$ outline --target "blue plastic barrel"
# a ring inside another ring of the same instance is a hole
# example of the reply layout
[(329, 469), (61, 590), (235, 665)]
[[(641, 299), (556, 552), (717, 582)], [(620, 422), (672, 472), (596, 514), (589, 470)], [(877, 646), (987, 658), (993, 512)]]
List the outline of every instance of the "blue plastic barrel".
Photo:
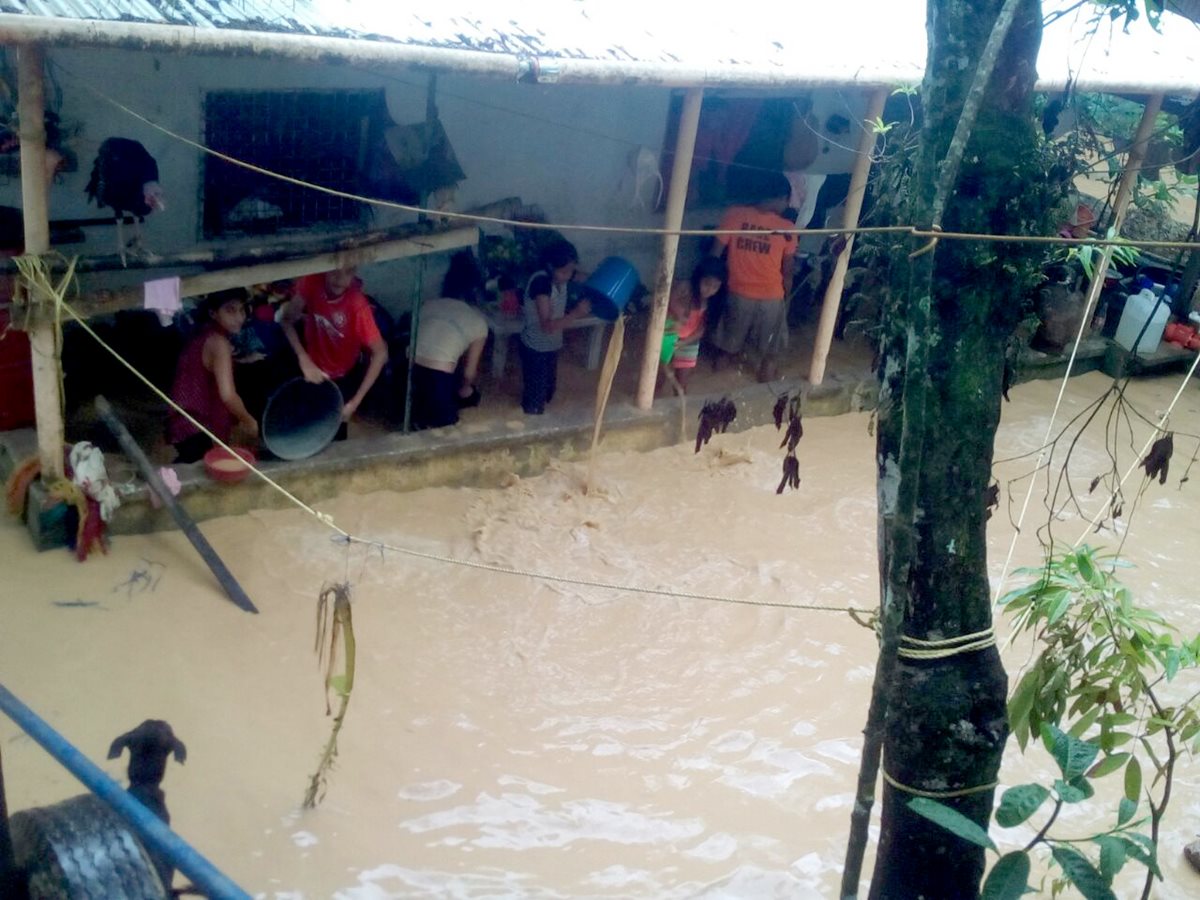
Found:
[(332, 442), (341, 425), (343, 398), (337, 385), (331, 380), (313, 384), (302, 378), (294, 378), (281, 385), (272, 395), (266, 405), (261, 424), (261, 436), (263, 443), (272, 454), (283, 460), (300, 460), (317, 454)]
[(615, 321), (631, 298), (640, 282), (639, 276), (633, 265), (623, 258), (613, 256), (606, 258), (597, 266), (585, 283), (593, 315), (608, 321)]

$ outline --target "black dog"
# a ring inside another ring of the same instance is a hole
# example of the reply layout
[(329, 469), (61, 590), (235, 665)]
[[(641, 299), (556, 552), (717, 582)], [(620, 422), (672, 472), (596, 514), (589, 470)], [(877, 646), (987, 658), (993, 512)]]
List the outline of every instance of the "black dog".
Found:
[[(186, 760), (186, 746), (176, 737), (169, 723), (159, 720), (146, 720), (134, 729), (118, 737), (112, 742), (108, 754), (109, 759), (118, 759), (126, 747), (131, 754), (128, 768), (129, 792), (165, 824), (169, 825), (170, 819), (160, 785), (165, 772), (167, 757), (173, 754), (176, 761), (182, 765)], [(170, 893), (174, 872), (173, 866), (156, 852), (148, 852), (165, 889)]]

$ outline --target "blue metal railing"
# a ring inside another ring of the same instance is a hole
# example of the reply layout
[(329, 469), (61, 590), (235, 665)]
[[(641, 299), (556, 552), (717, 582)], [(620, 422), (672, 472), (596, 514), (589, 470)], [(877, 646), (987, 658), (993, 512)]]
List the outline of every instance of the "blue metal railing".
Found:
[(211, 900), (250, 900), (250, 896), (174, 832), (2, 685), (0, 685), (0, 709), (87, 788), (116, 812), (130, 827), (147, 849), (162, 856), (191, 881), (193, 885)]

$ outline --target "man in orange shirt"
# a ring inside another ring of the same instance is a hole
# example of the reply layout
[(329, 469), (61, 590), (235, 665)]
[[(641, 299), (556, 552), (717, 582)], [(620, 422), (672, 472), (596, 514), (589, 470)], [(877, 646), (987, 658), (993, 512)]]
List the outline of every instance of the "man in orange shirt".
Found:
[[(295, 352), (303, 377), (313, 384), (328, 379), (335, 381), (342, 391), (344, 400), (343, 421), (349, 421), (383, 370), (388, 358), (387, 346), (378, 329), (369, 303), (353, 267), (300, 278), (281, 318), (284, 334)], [(360, 379), (358, 363), (364, 350), (369, 355), (366, 368)], [(295, 325), (303, 321), (303, 341)]]
[(719, 225), (719, 231), (741, 231), (745, 234), (718, 234), (711, 250), (713, 256), (727, 255), (728, 279), (728, 301), (711, 340), (726, 360), (749, 349), (759, 357), (758, 380), (766, 383), (777, 375), (776, 359), (788, 342), (784, 298), (791, 285), (797, 241), (795, 234), (772, 234), (763, 232), (794, 230), (795, 224), (780, 215), (788, 206), (791, 188), (783, 173), (765, 173), (759, 200), (754, 206), (734, 206), (727, 210)]

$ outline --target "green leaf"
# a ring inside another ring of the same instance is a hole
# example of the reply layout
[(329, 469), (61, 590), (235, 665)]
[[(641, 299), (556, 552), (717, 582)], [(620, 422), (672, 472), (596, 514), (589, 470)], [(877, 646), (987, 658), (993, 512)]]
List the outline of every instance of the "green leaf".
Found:
[(1005, 790), (995, 814), (995, 820), (1000, 827), (1011, 828), (1025, 822), (1042, 804), (1050, 795), (1050, 791), (1040, 784), (1024, 784)]
[(1035, 665), (1021, 679), (1013, 693), (1008, 706), (1008, 711), (1010, 727), (1023, 751), (1028, 741), (1030, 730), (1029, 717), (1040, 683), (1040, 670)]
[(1060, 779), (1055, 781), (1054, 789), (1062, 801), (1070, 804), (1082, 802), (1094, 796), (1094, 790), (1088, 780), (1081, 776), (1071, 780), (1068, 784)]
[(1136, 756), (1131, 756), (1125, 770), (1124, 781), (1124, 797), (1136, 804), (1140, 798), (1142, 782), (1142, 774), (1140, 762)]
[(1084, 855), (1066, 845), (1056, 844), (1052, 849), (1053, 857), (1069, 880), (1087, 900), (1115, 900), (1117, 899), (1101, 874)]
[(907, 803), (910, 810), (934, 822), (960, 838), (981, 847), (996, 850), (995, 844), (981, 826), (958, 811), (935, 800), (921, 797), (915, 797)]
[(1118, 818), (1117, 822), (1119, 828), (1131, 820), (1137, 809), (1137, 802), (1126, 797), (1122, 797), (1120, 801), (1118, 811)]
[(1166, 656), (1165, 667), (1166, 678), (1169, 682), (1174, 678), (1178, 671), (1180, 666), (1180, 653), (1178, 649), (1173, 647), (1168, 652)]
[(1023, 851), (1016, 851), (1003, 855), (997, 862), (987, 877), (980, 895), (980, 900), (1016, 900), (1027, 892), (1030, 869), (1030, 861), (1027, 853)]
[(1103, 587), (1103, 575), (1096, 568), (1089, 552), (1087, 548), (1082, 548), (1076, 554), (1076, 563), (1081, 576), (1090, 584), (1095, 587)]
[(1126, 842), (1116, 837), (1109, 835), (1100, 835), (1092, 839), (1100, 848), (1100, 874), (1110, 886), (1113, 879), (1123, 866), (1127, 857)]
[(1049, 749), (1059, 766), (1065, 780), (1070, 781), (1085, 773), (1099, 753), (1100, 748), (1095, 744), (1079, 740), (1070, 736), (1051, 724), (1048, 726), (1050, 738)]
[(1093, 767), (1088, 774), (1089, 778), (1099, 778), (1112, 773), (1126, 764), (1128, 760), (1132, 755), (1126, 752), (1109, 754)]
[[(1068, 734), (1076, 738), (1082, 738), (1085, 733), (1094, 725), (1102, 710), (1101, 706), (1093, 706), (1069, 729)], [(1090, 702), (1090, 698), (1084, 697), (1079, 697), (1074, 705), (1078, 709), (1082, 709), (1084, 705)]]
[(1154, 842), (1146, 836), (1135, 832), (1125, 832), (1120, 835), (1126, 842), (1127, 854), (1143, 864), (1161, 881), (1163, 877), (1156, 860), (1156, 848)]

